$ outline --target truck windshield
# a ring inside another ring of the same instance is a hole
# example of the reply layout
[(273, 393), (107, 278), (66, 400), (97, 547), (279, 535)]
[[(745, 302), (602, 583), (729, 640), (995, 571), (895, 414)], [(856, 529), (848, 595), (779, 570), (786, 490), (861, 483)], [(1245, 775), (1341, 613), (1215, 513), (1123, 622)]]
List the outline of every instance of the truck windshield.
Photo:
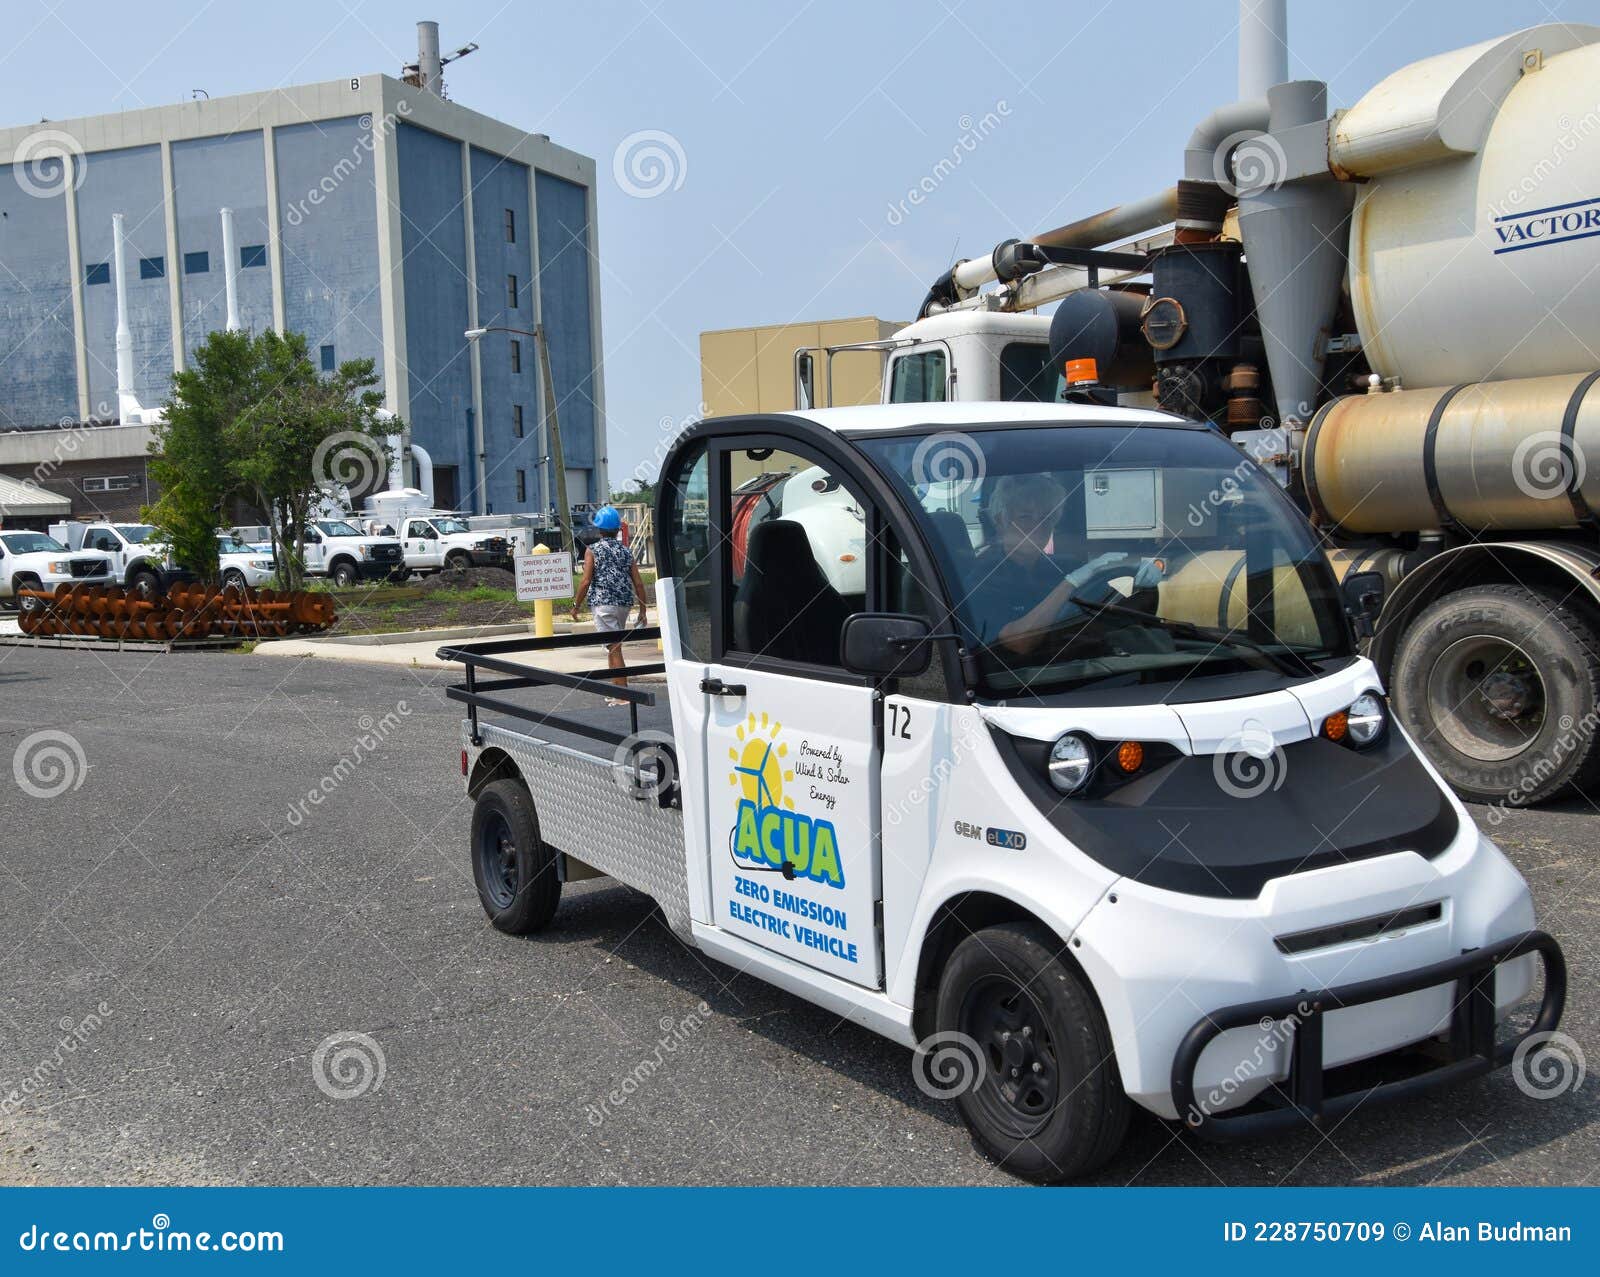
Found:
[(1315, 672), (1320, 661), (1349, 654), (1351, 641), (1334, 577), (1309, 526), (1269, 477), (1218, 434), (1193, 428), (1107, 426), (985, 428), (859, 440), (861, 449), (907, 493), (934, 550), (986, 691), (1011, 696), (1063, 691), (1095, 684), (1158, 684), (1258, 668), (1300, 677)]
[(145, 543), (154, 534), (154, 529), (151, 525), (135, 524), (117, 524), (116, 529), (127, 542), (135, 544)]
[(46, 552), (53, 553), (66, 551), (66, 546), (54, 538), (44, 534), (32, 532), (13, 532), (0, 535), (0, 540), (10, 552), (20, 554)]
[(358, 537), (362, 534), (355, 528), (346, 522), (334, 520), (318, 521), (317, 526), (327, 535), (331, 537)]
[(448, 535), (468, 533), (472, 530), (464, 520), (456, 518), (439, 518), (434, 521), (435, 526), (441, 534)]

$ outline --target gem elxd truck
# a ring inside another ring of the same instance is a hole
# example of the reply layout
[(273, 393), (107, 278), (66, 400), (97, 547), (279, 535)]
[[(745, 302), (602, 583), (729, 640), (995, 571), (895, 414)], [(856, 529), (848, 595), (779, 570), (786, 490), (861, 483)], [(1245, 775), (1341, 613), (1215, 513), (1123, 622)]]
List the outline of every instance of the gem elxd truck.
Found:
[(1474, 800), (1515, 806), (1573, 792), (1600, 796), (1600, 288), (1600, 148), (1591, 137), (1600, 69), (1600, 26), (1552, 22), (1400, 67), (1345, 109), (1331, 109), (1323, 82), (1287, 80), (1286, 0), (1242, 0), (1238, 96), (1174, 139), (1171, 186), (959, 262), (932, 283), (915, 322), (887, 340), (797, 353), (797, 406), (828, 406), (834, 358), (881, 358), (887, 402), (1073, 399), (1161, 407), (1212, 424), (1270, 472), (1315, 523), (1338, 571), (1376, 569), (1384, 583), (1370, 654), (1389, 687), (1396, 713), (1456, 791)]
[[(1311, 527), (1276, 481), (1210, 426), (1158, 411), (1070, 404), (877, 405), (703, 421), (687, 430), (665, 460), (656, 513), (659, 626), (616, 637), (661, 638), (662, 661), (619, 671), (665, 681), (616, 687), (607, 668), (576, 674), (529, 667), (528, 652), (595, 642), (589, 633), (442, 648), (466, 673), (449, 695), (467, 707), (461, 765), (473, 807), (469, 852), (481, 902), (495, 928), (518, 935), (551, 926), (565, 884), (605, 874), (650, 896), (685, 943), (906, 1046), (955, 1099), (979, 1146), (1012, 1173), (1048, 1182), (1085, 1174), (1117, 1149), (1134, 1104), (1218, 1140), (1337, 1122), (1346, 1113), (1500, 1067), (1558, 1026), (1567, 985), (1560, 947), (1536, 926), (1528, 888), (1391, 715), (1377, 669), (1357, 651), (1354, 626), (1371, 602), (1370, 573), (1338, 581)], [(628, 707), (565, 713), (570, 698), (620, 696)], [(1351, 1063), (1375, 1072), (1346, 1090)]]

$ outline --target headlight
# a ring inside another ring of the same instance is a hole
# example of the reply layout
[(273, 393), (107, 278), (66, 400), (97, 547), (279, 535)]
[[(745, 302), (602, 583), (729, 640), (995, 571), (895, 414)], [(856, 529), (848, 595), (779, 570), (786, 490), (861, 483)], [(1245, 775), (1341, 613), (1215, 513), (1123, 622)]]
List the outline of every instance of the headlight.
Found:
[(271, 559), (253, 559), (249, 561), (249, 566), (253, 569), (266, 571), (274, 568), (274, 561)]
[(71, 566), (69, 561), (62, 560), (60, 561), (50, 561), (47, 565), (47, 570), (53, 574), (70, 574)]
[(1050, 752), (1048, 764), (1049, 778), (1054, 787), (1066, 796), (1077, 793), (1085, 788), (1092, 772), (1094, 761), (1093, 748), (1086, 738), (1076, 733), (1067, 733), (1056, 741)]
[(363, 558), (372, 558), (375, 551), (373, 546), (368, 545), (364, 545), (360, 547), (360, 552)]
[(1358, 748), (1364, 748), (1377, 742), (1384, 734), (1387, 724), (1387, 709), (1382, 697), (1373, 692), (1367, 692), (1358, 697), (1347, 710), (1348, 728), (1351, 744)]

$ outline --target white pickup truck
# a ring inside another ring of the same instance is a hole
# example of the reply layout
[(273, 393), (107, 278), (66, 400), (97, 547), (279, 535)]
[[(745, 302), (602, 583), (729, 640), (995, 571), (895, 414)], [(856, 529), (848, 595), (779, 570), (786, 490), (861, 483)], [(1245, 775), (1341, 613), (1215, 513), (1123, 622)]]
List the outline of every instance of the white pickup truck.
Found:
[(39, 605), (18, 596), (23, 588), (52, 591), (61, 583), (102, 585), (111, 582), (111, 568), (106, 558), (96, 555), (71, 553), (58, 539), (43, 533), (19, 530), (0, 532), (0, 601), (23, 610), (31, 610)]
[(305, 567), (308, 575), (330, 578), (339, 587), (349, 587), (361, 580), (403, 579), (409, 574), (400, 542), (394, 538), (365, 536), (350, 523), (337, 519), (315, 520), (305, 531)]
[(155, 530), (150, 524), (136, 523), (74, 521), (51, 525), (50, 534), (73, 551), (91, 552), (102, 557), (109, 563), (112, 583), (124, 586), (147, 596), (159, 593), (174, 581), (188, 575), (174, 567), (169, 546), (154, 539)]
[(414, 572), (462, 571), (473, 566), (495, 566), (512, 569), (511, 548), (506, 537), (497, 533), (474, 531), (464, 518), (453, 514), (427, 513), (409, 515), (402, 520), (402, 539), (406, 566)]

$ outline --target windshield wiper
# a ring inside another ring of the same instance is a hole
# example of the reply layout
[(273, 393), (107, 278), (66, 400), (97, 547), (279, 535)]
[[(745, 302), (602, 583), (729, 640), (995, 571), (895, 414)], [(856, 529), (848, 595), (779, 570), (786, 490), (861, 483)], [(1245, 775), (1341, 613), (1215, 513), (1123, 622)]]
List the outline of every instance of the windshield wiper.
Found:
[(1068, 595), (1068, 602), (1096, 615), (1115, 615), (1151, 624), (1179, 637), (1212, 642), (1232, 649), (1256, 654), (1280, 673), (1290, 677), (1315, 677), (1322, 672), (1312, 662), (1291, 648), (1285, 647), (1282, 653), (1275, 652), (1236, 630), (1204, 626), (1189, 622), (1164, 618), (1156, 614), (1112, 602), (1087, 600), (1074, 593)]

